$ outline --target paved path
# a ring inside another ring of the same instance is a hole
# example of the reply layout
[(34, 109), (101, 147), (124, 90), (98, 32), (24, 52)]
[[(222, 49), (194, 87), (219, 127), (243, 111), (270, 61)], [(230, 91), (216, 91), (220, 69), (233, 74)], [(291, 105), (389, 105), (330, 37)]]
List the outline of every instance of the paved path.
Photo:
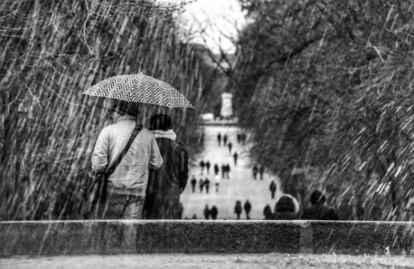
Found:
[[(276, 200), (272, 200), (270, 194), (269, 185), (273, 177), (266, 173), (263, 180), (253, 180), (251, 167), (252, 165), (248, 153), (250, 144), (242, 145), (237, 143), (236, 136), (240, 129), (236, 126), (204, 126), (205, 137), (204, 146), (205, 150), (196, 157), (196, 161), (191, 165), (190, 172), (190, 178), (187, 187), (181, 197), (181, 201), (184, 207), (184, 218), (191, 218), (194, 214), (199, 218), (203, 218), (203, 210), (206, 204), (210, 207), (215, 204), (219, 212), (218, 219), (235, 219), (234, 208), (235, 203), (238, 199), (244, 203), (248, 198), (252, 205), (251, 219), (263, 219), (263, 209), (267, 203), (273, 208)], [(213, 167), (216, 162), (220, 167), (222, 163), (229, 163), (231, 166), (230, 179), (220, 179), (219, 193), (215, 191), (214, 180), (214, 172)], [(239, 155), (238, 166), (234, 165), (233, 159), (227, 147), (223, 146), (219, 147), (217, 141), (217, 133), (226, 134), (233, 145), (232, 152), (237, 151)], [(207, 178), (211, 181), (209, 194), (201, 193), (197, 182), (196, 192), (192, 193), (190, 182), (192, 175), (196, 175), (197, 181), (201, 178)], [(202, 160), (206, 161), (209, 160), (211, 164), (210, 172), (208, 175), (205, 170), (202, 175), (199, 163)], [(244, 213), (241, 218), (245, 219)]]
[(76, 256), (42, 257), (38, 258), (22, 257), (14, 257), (7, 259), (0, 259), (0, 268), (5, 269), (11, 268), (16, 269), (42, 268), (53, 269), (57, 268), (62, 269), (69, 269), (86, 268), (91, 269), (121, 268), (125, 269), (134, 268), (168, 269), (169, 268), (189, 268), (193, 269), (202, 268), (218, 268), (223, 269), (238, 268), (242, 269), (273, 268), (281, 268), (285, 269), (296, 268), (319, 268), (323, 269), (330, 268), (334, 269), (345, 268), (362, 268), (366, 269), (377, 268), (414, 268), (414, 258), (411, 256), (357, 256), (335, 255), (294, 255), (272, 254), (237, 254), (223, 255), (215, 254), (207, 255), (165, 254), (154, 254), (152, 255), (124, 255), (102, 256), (93, 255), (89, 256)]

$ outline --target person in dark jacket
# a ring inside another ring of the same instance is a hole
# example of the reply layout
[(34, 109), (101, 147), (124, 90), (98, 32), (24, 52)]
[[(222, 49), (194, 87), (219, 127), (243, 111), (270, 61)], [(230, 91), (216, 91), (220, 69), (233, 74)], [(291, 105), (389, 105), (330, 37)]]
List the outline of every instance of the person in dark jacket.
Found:
[(277, 186), (274, 180), (272, 180), (269, 186), (269, 189), (271, 193), (271, 198), (273, 199), (275, 198), (275, 194), (277, 187)]
[(172, 128), (172, 122), (170, 117), (164, 114), (159, 114), (151, 117), (150, 122), (150, 128), (154, 135), (164, 161), (163, 165), (158, 170), (150, 169), (148, 183), (144, 205), (144, 218), (149, 219), (176, 219), (180, 218), (180, 210), (179, 201), (180, 195), (185, 189), (188, 179), (188, 155), (186, 150), (182, 144), (176, 142), (176, 135)]
[(225, 177), (226, 173), (226, 165), (222, 164), (221, 166), (221, 170), (222, 176), (223, 179), (227, 177)]
[(229, 174), (231, 169), (230, 164), (226, 164), (225, 167), (225, 176), (227, 179), (231, 179), (230, 178)]
[(205, 164), (207, 172), (208, 175), (209, 173), (210, 167), (211, 165), (209, 161), (208, 160)]
[(250, 219), (250, 212), (252, 207), (250, 202), (248, 201), (250, 200), (246, 200), (246, 202), (244, 204), (244, 208), (246, 216), (246, 219)]
[(214, 205), (213, 205), (210, 211), (210, 215), (213, 220), (216, 220), (217, 219), (218, 211), (217, 207)]
[(207, 221), (210, 217), (210, 210), (207, 204), (206, 205), (203, 212), (205, 218)]
[(274, 216), (273, 218), (277, 220), (290, 220), (297, 219), (298, 217), (299, 205), (296, 199), (292, 196), (287, 194), (283, 194), (278, 200), (275, 205), (275, 211)]
[(234, 210), (235, 215), (236, 213), (237, 219), (240, 219), (240, 216), (242, 212), (242, 205), (240, 201), (238, 200), (237, 199)]
[(320, 191), (316, 190), (314, 191), (313, 191), (310, 198), (311, 206), (305, 210), (302, 216), (302, 219), (315, 220), (339, 220), (339, 218), (335, 210), (324, 205), (326, 201), (326, 197)]
[(253, 177), (254, 180), (256, 180), (258, 171), (258, 169), (257, 165), (254, 165), (252, 169)]
[(197, 181), (195, 175), (193, 175), (191, 181), (192, 192), (195, 193)]
[(234, 152), (233, 157), (234, 161), (234, 165), (237, 166), (238, 154), (237, 152)]
[(214, 166), (214, 171), (215, 175), (218, 175), (220, 170), (218, 165), (217, 162)]
[(229, 154), (231, 154), (233, 145), (232, 144), (230, 141), (227, 145), (229, 150)]
[(207, 195), (209, 192), (210, 180), (207, 178), (205, 178), (204, 183), (204, 184), (206, 191)]
[(271, 220), (272, 218), (272, 214), (273, 216), (272, 210), (270, 206), (270, 205), (267, 204), (264, 208), (263, 213), (263, 214), (265, 218), (265, 220)]
[(222, 140), (221, 132), (220, 134), (219, 132), (217, 136), (218, 146), (221, 146), (221, 138)]
[(201, 170), (201, 174), (205, 173), (204, 172), (205, 163), (202, 159), (199, 163), (200, 168)]
[(199, 181), (199, 185), (200, 193), (204, 192), (203, 191), (204, 184), (204, 180), (201, 178)]
[(226, 133), (223, 137), (223, 145), (226, 146), (227, 144), (228, 137)]

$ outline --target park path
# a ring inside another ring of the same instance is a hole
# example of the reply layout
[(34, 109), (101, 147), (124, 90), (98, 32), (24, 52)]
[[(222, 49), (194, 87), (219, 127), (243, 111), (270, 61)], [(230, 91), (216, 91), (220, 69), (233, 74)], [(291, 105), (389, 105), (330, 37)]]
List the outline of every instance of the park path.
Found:
[[(183, 218), (191, 218), (194, 214), (199, 219), (204, 218), (203, 213), (205, 205), (211, 206), (215, 205), (218, 209), (218, 219), (235, 219), (234, 206), (236, 201), (240, 200), (243, 205), (247, 198), (253, 206), (250, 215), (252, 219), (263, 219), (263, 210), (267, 203), (273, 208), (276, 200), (271, 198), (269, 187), (271, 181), (273, 178), (278, 186), (277, 190), (280, 190), (278, 178), (265, 172), (263, 180), (254, 180), (252, 174), (252, 168), (253, 164), (249, 157), (249, 148), (251, 144), (248, 140), (245, 145), (238, 144), (236, 138), (237, 133), (241, 132), (240, 128), (236, 126), (216, 125), (206, 125), (204, 128), (204, 151), (199, 154), (195, 157), (194, 163), (190, 164), (189, 180), (186, 188), (181, 197), (181, 202), (184, 208)], [(216, 162), (220, 167), (222, 163), (231, 165), (230, 179), (220, 179), (219, 193), (215, 191), (215, 186), (214, 171), (213, 167)], [(240, 156), (236, 167), (234, 164), (233, 157), (229, 152), (228, 148), (223, 146), (219, 147), (217, 141), (217, 133), (225, 134), (229, 137), (229, 141), (233, 144), (232, 154), (236, 150)], [(211, 181), (209, 194), (204, 192), (200, 193), (198, 182), (200, 178), (207, 178)], [(201, 160), (210, 161), (211, 166), (209, 174), (204, 171), (202, 175), (199, 163)], [(195, 174), (197, 181), (196, 193), (192, 193), (190, 179)], [(241, 219), (245, 219), (244, 212)], [(276, 198), (280, 195), (278, 192)]]

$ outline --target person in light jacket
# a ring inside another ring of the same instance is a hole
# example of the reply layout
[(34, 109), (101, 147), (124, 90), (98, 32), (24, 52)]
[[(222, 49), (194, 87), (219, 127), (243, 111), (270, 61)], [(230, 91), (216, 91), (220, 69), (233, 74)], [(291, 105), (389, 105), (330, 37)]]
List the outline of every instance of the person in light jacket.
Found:
[(144, 219), (180, 219), (179, 208), (180, 195), (185, 189), (188, 179), (188, 156), (187, 151), (184, 146), (176, 141), (176, 135), (172, 128), (172, 122), (170, 116), (163, 114), (158, 114), (151, 117), (150, 122), (150, 127), (156, 138), (164, 163), (159, 170), (150, 169), (149, 183), (147, 189), (147, 194), (144, 206)]
[[(142, 128), (133, 142), (125, 156), (108, 179), (107, 197), (104, 209), (103, 218), (108, 219), (142, 219), (142, 212), (149, 173), (149, 167), (156, 169), (160, 168), (163, 163), (163, 160), (153, 134), (147, 128)], [(136, 125), (136, 119), (138, 112), (138, 108), (136, 104), (124, 102), (119, 102), (114, 109), (116, 119), (115, 123), (105, 127), (99, 134), (91, 159), (93, 172), (101, 172), (105, 171), (108, 165), (112, 165), (124, 149)]]

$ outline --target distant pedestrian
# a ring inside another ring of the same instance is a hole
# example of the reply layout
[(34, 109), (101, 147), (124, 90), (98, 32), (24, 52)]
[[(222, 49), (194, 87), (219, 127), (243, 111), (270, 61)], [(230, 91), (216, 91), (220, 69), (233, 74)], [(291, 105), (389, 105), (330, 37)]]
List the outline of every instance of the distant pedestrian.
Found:
[(238, 132), (236, 136), (237, 142), (238, 143), (240, 144), (241, 142), (241, 134), (239, 133)]
[(222, 178), (224, 179), (225, 178), (226, 170), (226, 165), (222, 164), (221, 167)]
[(213, 220), (216, 220), (217, 219), (218, 211), (217, 207), (214, 205), (213, 205), (210, 211), (210, 215)]
[(195, 214), (193, 214), (192, 219), (197, 219), (197, 215)]
[(210, 217), (210, 210), (207, 204), (206, 203), (203, 213), (205, 218), (207, 221)]
[(258, 169), (257, 165), (255, 164), (252, 169), (253, 177), (253, 178), (255, 181), (257, 177)]
[(230, 141), (227, 145), (229, 150), (229, 154), (231, 154), (232, 148), (233, 146), (231, 142)]
[(222, 138), (221, 133), (218, 133), (217, 137), (218, 145), (219, 146), (221, 146), (221, 142)]
[(234, 161), (234, 165), (237, 166), (238, 154), (237, 152), (234, 152), (233, 157)]
[(278, 200), (275, 205), (275, 210), (274, 219), (279, 220), (288, 220), (297, 219), (299, 210), (299, 204), (297, 200), (292, 196), (287, 194), (283, 194)]
[(205, 165), (205, 163), (202, 159), (199, 163), (199, 165), (201, 169), (201, 174), (203, 174)]
[(219, 174), (219, 170), (220, 170), (218, 165), (217, 162), (214, 166), (214, 171), (215, 175), (218, 175)]
[(211, 165), (209, 161), (208, 160), (205, 164), (207, 172), (208, 175), (209, 173), (210, 167)]
[(209, 192), (210, 180), (207, 178), (204, 180), (204, 183), (207, 195)]
[(190, 181), (192, 189), (192, 193), (195, 193), (197, 181), (195, 175), (193, 175), (191, 181)]
[(231, 169), (231, 168), (230, 164), (228, 164), (226, 165), (227, 179), (230, 179), (230, 175), (229, 177)]
[(314, 191), (313, 191), (310, 198), (311, 206), (305, 210), (303, 214), (302, 219), (317, 220), (339, 220), (339, 218), (335, 210), (324, 205), (326, 201), (326, 197), (320, 191), (316, 190)]
[(267, 204), (264, 208), (263, 213), (265, 220), (271, 220), (272, 218), (272, 214), (273, 216), (272, 210), (270, 206), (270, 205)]
[(215, 175), (215, 181), (216, 193), (220, 192), (219, 191), (220, 177), (219, 175)]
[(259, 170), (260, 180), (263, 180), (264, 168), (261, 164), (258, 169)]
[(275, 198), (275, 194), (277, 187), (277, 186), (274, 180), (272, 180), (269, 186), (269, 189), (271, 193), (271, 198), (273, 199)]
[(238, 200), (237, 199), (234, 210), (235, 215), (236, 213), (237, 219), (240, 219), (240, 216), (242, 212), (242, 205), (240, 201)]
[(223, 137), (223, 145), (226, 146), (227, 145), (228, 137), (226, 133)]
[(201, 178), (199, 181), (199, 185), (200, 193), (204, 192), (203, 191), (204, 184), (204, 180)]
[(246, 219), (250, 219), (250, 214), (249, 216), (252, 207), (251, 202), (250, 204), (249, 200), (246, 200), (245, 205), (244, 203), (244, 208), (246, 216)]

